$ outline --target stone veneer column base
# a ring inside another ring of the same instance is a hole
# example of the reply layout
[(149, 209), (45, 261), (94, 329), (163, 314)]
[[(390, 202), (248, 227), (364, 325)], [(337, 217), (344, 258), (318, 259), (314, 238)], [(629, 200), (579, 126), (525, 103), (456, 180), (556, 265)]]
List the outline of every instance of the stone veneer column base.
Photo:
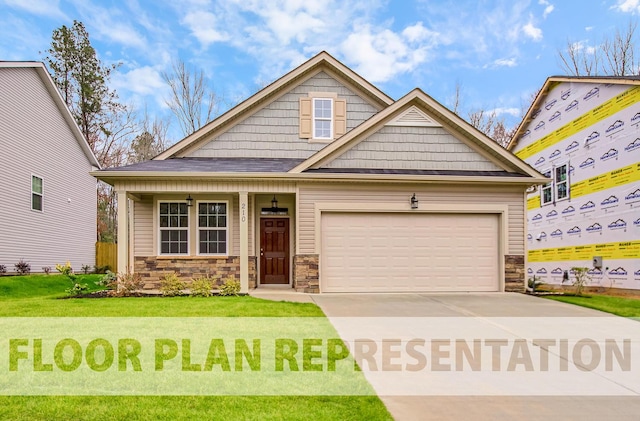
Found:
[[(140, 275), (144, 283), (143, 289), (158, 289), (160, 286), (160, 281), (166, 274), (177, 273), (180, 278), (189, 283), (192, 279), (207, 276), (217, 278), (217, 284), (222, 285), (227, 278), (234, 278), (240, 281), (240, 260), (239, 256), (231, 256), (219, 258), (212, 257), (208, 258), (199, 257), (159, 258), (155, 256), (150, 256), (144, 257), (136, 256), (134, 259), (134, 272)], [(257, 259), (255, 256), (249, 256), (249, 288), (255, 288), (257, 283), (256, 265)]]
[(524, 255), (505, 255), (505, 292), (525, 292), (525, 278)]
[(293, 261), (293, 269), (294, 277), (293, 281), (294, 287), (298, 292), (313, 293), (319, 293), (319, 254), (306, 254), (304, 255), (295, 255)]

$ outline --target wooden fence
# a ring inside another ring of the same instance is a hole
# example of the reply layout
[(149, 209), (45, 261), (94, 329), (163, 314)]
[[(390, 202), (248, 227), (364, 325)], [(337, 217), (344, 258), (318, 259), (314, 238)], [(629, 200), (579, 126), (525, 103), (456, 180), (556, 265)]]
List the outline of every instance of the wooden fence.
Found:
[(117, 244), (113, 243), (97, 242), (95, 246), (96, 254), (96, 266), (101, 267), (108, 266), (110, 271), (117, 272)]

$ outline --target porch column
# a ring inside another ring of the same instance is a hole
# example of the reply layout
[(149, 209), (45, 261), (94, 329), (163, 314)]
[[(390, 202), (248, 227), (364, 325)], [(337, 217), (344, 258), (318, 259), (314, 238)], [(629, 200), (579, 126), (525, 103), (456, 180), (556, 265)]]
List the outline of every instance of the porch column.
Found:
[(126, 191), (119, 191), (117, 193), (117, 212), (118, 210), (117, 221), (118, 225), (117, 230), (117, 273), (126, 273), (130, 272), (129, 263), (129, 234), (128, 217), (129, 209), (128, 196)]
[(242, 190), (239, 194), (239, 202), (240, 210), (239, 208), (240, 230), (240, 277), (241, 293), (248, 293), (249, 289), (249, 256), (248, 225), (249, 216), (248, 207), (248, 192)]

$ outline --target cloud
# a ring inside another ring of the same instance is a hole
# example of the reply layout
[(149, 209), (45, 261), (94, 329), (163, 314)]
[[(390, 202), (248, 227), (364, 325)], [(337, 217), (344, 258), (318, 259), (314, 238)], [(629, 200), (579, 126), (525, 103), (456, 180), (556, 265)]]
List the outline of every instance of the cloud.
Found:
[(507, 67), (513, 67), (517, 66), (517, 59), (514, 57), (510, 58), (502, 58), (494, 60), (491, 65), (485, 65), (484, 68), (488, 68)]
[(31, 0), (27, 1), (21, 0), (4, 0), (4, 3), (12, 7), (22, 9), (30, 13), (55, 19), (64, 20), (70, 20), (59, 8), (59, 1), (47, 0)]
[(618, 0), (618, 3), (611, 8), (616, 9), (624, 13), (640, 14), (640, 0)]
[(213, 43), (228, 40), (230, 36), (226, 33), (217, 29), (218, 23), (218, 18), (212, 13), (204, 11), (195, 11), (193, 12), (187, 13), (181, 21), (181, 23), (186, 25), (191, 31), (192, 35), (196, 37), (203, 47), (207, 47)]
[(121, 71), (114, 74), (112, 78), (112, 86), (116, 89), (126, 102), (132, 101), (140, 105), (145, 102), (143, 98), (147, 97), (151, 97), (157, 105), (164, 109), (165, 105), (165, 98), (169, 96), (169, 90), (166, 84), (162, 78), (160, 70), (156, 67), (148, 66), (136, 67), (136, 65), (129, 64), (132, 70), (125, 72)]
[(527, 24), (522, 27), (522, 29), (525, 35), (530, 38), (534, 41), (540, 41), (543, 37), (542, 30), (539, 28), (535, 27), (532, 21), (530, 20)]
[(546, 19), (549, 14), (553, 12), (555, 8), (554, 5), (553, 5), (546, 0), (539, 0), (538, 4), (539, 3), (541, 5), (546, 6), (543, 13), (543, 18)]
[(515, 117), (520, 117), (521, 115), (521, 109), (513, 107), (498, 107), (488, 111), (489, 114), (494, 113), (496, 116), (507, 115)]

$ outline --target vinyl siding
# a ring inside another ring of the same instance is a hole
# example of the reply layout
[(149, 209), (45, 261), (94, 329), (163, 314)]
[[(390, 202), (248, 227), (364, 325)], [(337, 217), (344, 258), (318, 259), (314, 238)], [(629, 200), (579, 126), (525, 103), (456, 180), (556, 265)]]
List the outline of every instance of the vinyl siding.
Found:
[(338, 184), (328, 184), (324, 185), (306, 185), (300, 187), (299, 200), (299, 235), (298, 254), (309, 254), (318, 253), (315, 249), (316, 236), (315, 205), (322, 203), (336, 203), (369, 204), (374, 209), (385, 203), (408, 203), (410, 196), (415, 193), (420, 202), (420, 208), (429, 204), (447, 204), (468, 205), (479, 204), (486, 205), (505, 204), (508, 208), (508, 223), (507, 244), (504, 251), (508, 254), (524, 254), (524, 209), (523, 192), (520, 188), (443, 185), (396, 185), (392, 184), (366, 185), (353, 185), (345, 186)]
[(312, 143), (299, 137), (299, 99), (306, 96), (311, 92), (336, 92), (338, 97), (346, 100), (347, 110), (347, 132), (375, 114), (378, 110), (372, 105), (323, 71), (313, 77), (294, 88), (205, 145), (201, 148), (187, 155), (191, 157), (249, 157), (272, 158), (307, 158), (317, 151), (323, 148), (326, 144)]
[(133, 243), (134, 256), (152, 256), (154, 248), (153, 245), (153, 220), (153, 201), (136, 201), (134, 204), (134, 245)]
[(450, 134), (444, 128), (430, 127), (414, 127), (386, 126), (376, 133), (364, 139), (345, 153), (325, 166), (329, 168), (365, 168), (388, 169), (465, 170), (482, 170), (486, 171), (501, 170), (501, 168), (479, 154), (470, 147)]
[[(43, 267), (54, 267), (56, 263), (70, 261), (73, 268), (79, 271), (82, 265), (93, 265), (95, 261), (96, 219), (96, 180), (90, 175), (91, 165), (39, 76), (34, 68), (2, 68), (0, 72), (0, 155), (0, 188), (3, 198), (0, 202), (0, 264), (6, 265), (9, 271), (13, 271), (15, 263), (20, 259), (30, 262), (32, 272), (41, 272)], [(31, 174), (44, 178), (43, 212), (31, 211)]]

